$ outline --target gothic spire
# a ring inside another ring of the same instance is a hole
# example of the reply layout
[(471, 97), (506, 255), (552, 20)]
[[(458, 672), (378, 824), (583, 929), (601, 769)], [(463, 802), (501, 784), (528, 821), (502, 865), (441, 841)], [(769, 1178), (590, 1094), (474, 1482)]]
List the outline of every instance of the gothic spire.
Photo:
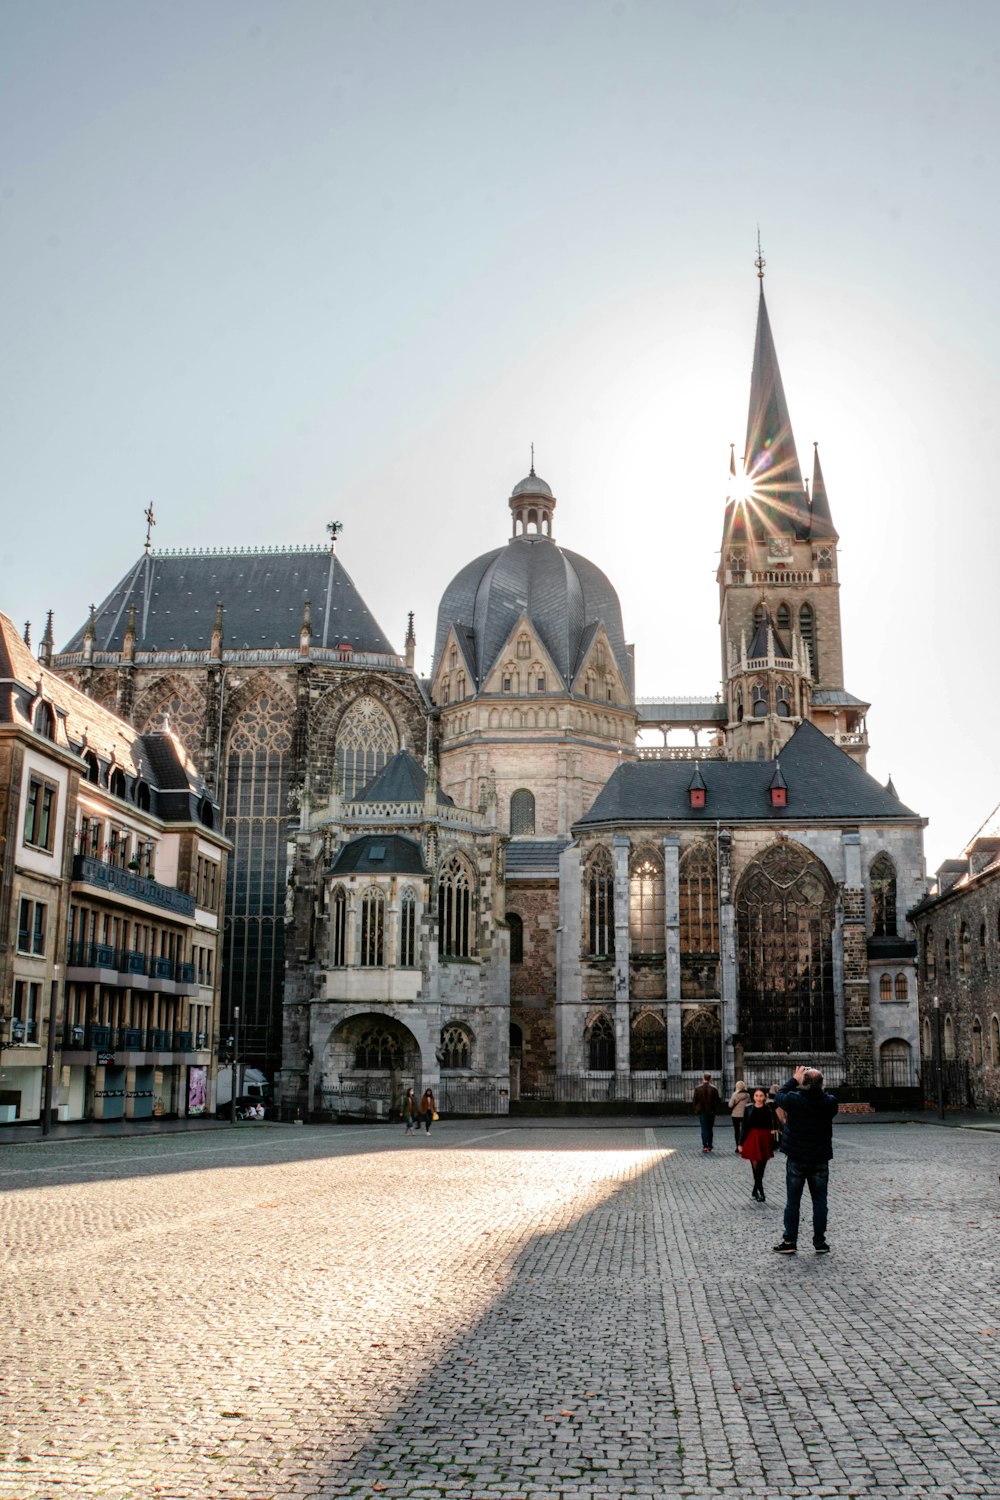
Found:
[(811, 509), (811, 535), (813, 539), (830, 539), (835, 541), (839, 539), (832, 520), (827, 493), (818, 455), (818, 444), (814, 442), (814, 454)]
[(760, 290), (744, 464), (766, 530), (808, 536), (809, 521), (808, 504), (793, 435), (761, 282)]

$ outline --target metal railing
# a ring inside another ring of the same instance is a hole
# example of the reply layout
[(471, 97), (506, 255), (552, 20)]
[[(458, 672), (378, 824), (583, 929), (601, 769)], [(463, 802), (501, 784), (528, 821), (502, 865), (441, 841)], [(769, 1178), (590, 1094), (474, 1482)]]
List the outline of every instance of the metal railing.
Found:
[(103, 969), (113, 971), (124, 978), (137, 975), (192, 985), (197, 982), (194, 963), (178, 961), (162, 956), (150, 957), (137, 950), (117, 948), (112, 945), (79, 941), (67, 945), (67, 963), (70, 967)]
[(189, 894), (88, 855), (78, 854), (73, 857), (72, 880), (139, 900), (183, 917), (194, 917), (195, 897)]
[(76, 1025), (65, 1027), (62, 1044), (63, 1051), (130, 1051), (170, 1053), (189, 1052), (198, 1049), (207, 1049), (209, 1042), (207, 1034), (200, 1034), (197, 1039), (191, 1030), (167, 1030), (155, 1028), (115, 1027), (100, 1025)]

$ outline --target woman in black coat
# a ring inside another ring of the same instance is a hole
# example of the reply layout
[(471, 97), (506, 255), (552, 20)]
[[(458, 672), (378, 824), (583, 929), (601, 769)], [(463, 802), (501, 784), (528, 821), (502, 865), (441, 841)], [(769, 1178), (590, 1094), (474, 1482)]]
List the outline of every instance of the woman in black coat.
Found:
[(752, 1102), (745, 1110), (741, 1136), (740, 1153), (752, 1166), (754, 1184), (751, 1197), (756, 1201), (764, 1202), (763, 1178), (767, 1163), (773, 1157), (776, 1134), (780, 1128), (775, 1108), (762, 1088), (754, 1088)]

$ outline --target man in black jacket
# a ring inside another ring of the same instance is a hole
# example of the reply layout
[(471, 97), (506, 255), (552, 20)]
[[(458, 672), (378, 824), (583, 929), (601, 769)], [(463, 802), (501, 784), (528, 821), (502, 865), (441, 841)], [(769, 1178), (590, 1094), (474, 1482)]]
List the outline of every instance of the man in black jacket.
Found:
[(712, 1154), (715, 1116), (720, 1103), (720, 1095), (711, 1081), (711, 1074), (707, 1072), (703, 1076), (703, 1081), (694, 1090), (692, 1103), (693, 1111), (699, 1118), (701, 1128), (702, 1148), (703, 1154)]
[(784, 1215), (784, 1238), (772, 1248), (779, 1254), (796, 1254), (801, 1200), (804, 1187), (808, 1184), (812, 1202), (814, 1247), (817, 1254), (830, 1253), (826, 1240), (829, 1164), (832, 1154), (832, 1123), (839, 1107), (836, 1098), (823, 1090), (823, 1075), (818, 1069), (800, 1066), (789, 1081), (778, 1091), (775, 1103), (787, 1116), (778, 1149), (786, 1155), (786, 1205)]

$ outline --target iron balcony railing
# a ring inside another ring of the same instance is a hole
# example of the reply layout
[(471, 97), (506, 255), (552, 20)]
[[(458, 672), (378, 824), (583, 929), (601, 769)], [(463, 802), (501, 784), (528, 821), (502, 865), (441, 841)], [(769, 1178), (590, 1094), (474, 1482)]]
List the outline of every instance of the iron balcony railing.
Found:
[(208, 1048), (208, 1037), (206, 1033), (196, 1035), (189, 1030), (167, 1030), (155, 1028), (114, 1027), (99, 1025), (77, 1025), (66, 1026), (63, 1041), (63, 1051), (113, 1051), (175, 1053)]
[(67, 962), (70, 967), (107, 969), (124, 976), (137, 975), (191, 985), (197, 983), (195, 965), (191, 962), (173, 960), (163, 956), (149, 957), (140, 951), (81, 941), (69, 944), (67, 950)]
[(193, 917), (196, 905), (194, 896), (117, 866), (86, 855), (78, 854), (73, 859), (72, 880), (136, 899), (183, 917)]

